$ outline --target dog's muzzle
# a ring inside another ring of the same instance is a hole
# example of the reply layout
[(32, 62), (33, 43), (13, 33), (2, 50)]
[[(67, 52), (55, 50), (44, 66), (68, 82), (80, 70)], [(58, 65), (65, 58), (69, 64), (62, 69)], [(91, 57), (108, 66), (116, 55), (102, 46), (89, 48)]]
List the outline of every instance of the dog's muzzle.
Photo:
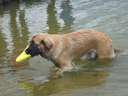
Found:
[(39, 55), (41, 52), (39, 48), (38, 49), (38, 45), (33, 42), (31, 42), (28, 48), (25, 50), (26, 54), (30, 54), (32, 57), (35, 56)]
[(24, 51), (16, 58), (16, 62), (21, 62), (26, 60), (32, 57), (39, 55), (41, 52), (39, 48), (38, 49), (38, 45), (33, 42), (30, 42), (30, 45), (26, 47)]

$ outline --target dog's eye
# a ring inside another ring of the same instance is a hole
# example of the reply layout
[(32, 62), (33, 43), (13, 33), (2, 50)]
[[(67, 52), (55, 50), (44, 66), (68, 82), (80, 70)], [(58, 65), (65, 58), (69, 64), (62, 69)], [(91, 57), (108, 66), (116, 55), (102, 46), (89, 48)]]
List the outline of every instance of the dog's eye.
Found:
[(32, 39), (30, 42), (30, 46), (38, 46), (39, 44), (34, 42)]

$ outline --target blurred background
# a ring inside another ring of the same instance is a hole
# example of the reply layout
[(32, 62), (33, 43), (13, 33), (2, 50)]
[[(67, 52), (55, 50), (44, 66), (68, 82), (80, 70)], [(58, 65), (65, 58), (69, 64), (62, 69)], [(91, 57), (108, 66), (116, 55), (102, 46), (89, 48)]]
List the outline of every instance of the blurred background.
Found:
[(56, 33), (58, 34), (67, 33), (81, 29), (91, 28), (100, 31), (107, 33), (112, 39), (114, 48), (118, 48), (122, 50), (128, 50), (128, 43), (127, 45), (128, 38), (128, 26), (128, 0), (0, 0), (0, 96), (86, 96), (127, 96), (128, 92), (128, 75), (127, 77), (128, 69), (128, 54), (126, 51), (126, 55), (119, 56), (111, 62), (107, 61), (100, 62), (96, 61), (77, 61), (77, 68), (73, 72), (67, 73), (61, 78), (55, 79), (49, 79), (50, 76), (53, 72), (54, 66), (51, 62), (44, 59), (39, 56), (33, 58), (25, 62), (18, 64), (15, 61), (15, 59), (26, 46), (33, 35), (39, 33), (48, 33), (52, 34)]

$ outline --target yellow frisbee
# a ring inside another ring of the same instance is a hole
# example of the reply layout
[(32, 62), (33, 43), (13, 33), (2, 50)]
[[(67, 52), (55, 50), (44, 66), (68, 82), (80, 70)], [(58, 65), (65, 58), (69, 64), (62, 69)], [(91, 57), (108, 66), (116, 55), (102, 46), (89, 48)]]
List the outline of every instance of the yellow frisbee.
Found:
[[(18, 62), (18, 63), (26, 60), (32, 57), (31, 55), (26, 53), (25, 50), (16, 58), (16, 62)], [(27, 49), (29, 47), (27, 46), (25, 49)]]

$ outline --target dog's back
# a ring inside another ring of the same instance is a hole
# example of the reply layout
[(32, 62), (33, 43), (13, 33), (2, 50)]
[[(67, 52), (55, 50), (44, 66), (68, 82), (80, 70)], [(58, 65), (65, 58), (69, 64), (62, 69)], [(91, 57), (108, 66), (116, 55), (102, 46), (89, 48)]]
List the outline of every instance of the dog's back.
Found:
[(65, 42), (66, 40), (68, 47), (67, 49), (71, 51), (69, 52), (71, 52), (73, 56), (80, 56), (90, 51), (91, 50), (96, 50), (96, 52), (99, 58), (104, 58), (111, 57), (113, 56), (109, 56), (113, 54), (112, 51), (113, 53), (112, 46), (112, 41), (105, 33), (96, 31), (91, 29), (87, 30), (81, 30), (77, 32), (74, 32), (67, 34), (64, 35), (64, 41), (62, 42)]

